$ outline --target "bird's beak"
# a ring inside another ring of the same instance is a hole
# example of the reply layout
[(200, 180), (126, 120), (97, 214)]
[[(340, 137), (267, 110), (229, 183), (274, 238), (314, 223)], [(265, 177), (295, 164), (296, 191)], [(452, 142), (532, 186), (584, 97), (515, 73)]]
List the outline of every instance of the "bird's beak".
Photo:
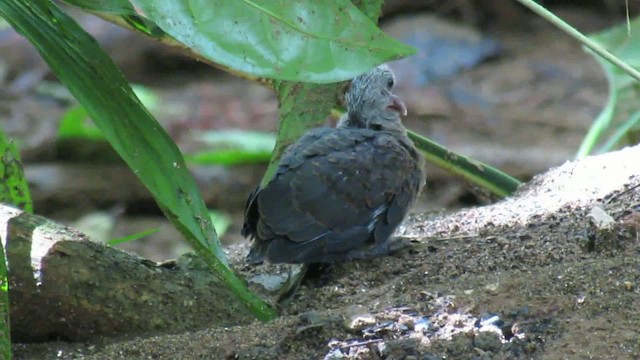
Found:
[(407, 115), (407, 109), (404, 103), (401, 98), (393, 94), (391, 94), (390, 98), (390, 102), (388, 106), (386, 107), (396, 111), (402, 115), (405, 116)]

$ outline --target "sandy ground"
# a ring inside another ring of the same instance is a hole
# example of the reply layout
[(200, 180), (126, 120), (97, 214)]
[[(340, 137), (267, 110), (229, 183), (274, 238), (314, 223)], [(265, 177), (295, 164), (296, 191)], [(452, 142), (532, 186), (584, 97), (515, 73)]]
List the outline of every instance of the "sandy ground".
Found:
[[(640, 146), (567, 164), (534, 179), (515, 196), (494, 205), (470, 209), (447, 215), (421, 215), (412, 217), (400, 231), (399, 238), (413, 243), (389, 256), (338, 265), (309, 278), (289, 301), (280, 308), (282, 316), (273, 322), (213, 328), (190, 333), (112, 340), (88, 344), (53, 343), (34, 345), (17, 345), (15, 358), (22, 359), (450, 359), (635, 359), (640, 356), (639, 326), (640, 284), (638, 252), (640, 248), (640, 171), (636, 161), (640, 156)], [(236, 265), (246, 274), (256, 270), (245, 265)]]
[[(399, 236), (412, 244), (388, 256), (343, 264), (311, 274), (292, 299), (278, 309), (282, 316), (274, 322), (212, 328), (186, 333), (105, 339), (88, 344), (53, 343), (14, 345), (16, 359), (505, 359), (640, 359), (640, 290), (639, 231), (640, 191), (632, 186), (640, 184), (639, 148), (593, 158), (577, 165), (569, 164), (533, 180), (514, 197), (490, 206), (467, 208), (454, 213), (432, 213), (432, 209), (468, 207), (468, 186), (435, 167), (428, 168), (429, 184), (415, 215), (408, 219)], [(586, 130), (606, 100), (606, 81), (598, 66), (578, 45), (530, 14), (513, 29), (493, 31), (506, 47), (504, 55), (463, 74), (450, 83), (430, 89), (404, 89), (402, 95), (414, 113), (407, 125), (460, 152), (487, 162), (524, 179), (572, 157)], [(143, 51), (158, 51), (158, 46), (116, 38), (104, 44), (111, 54), (136, 81), (160, 79), (152, 85), (162, 99), (159, 119), (183, 148), (189, 148), (188, 131), (225, 127), (273, 130), (277, 117), (277, 104), (269, 89), (223, 77), (204, 78), (177, 72), (172, 77), (160, 76), (144, 60)], [(45, 95), (33, 89), (48, 73), (28, 43), (21, 51), (0, 51), (0, 71), (27, 75), (9, 79), (13, 89), (22, 83), (26, 89), (0, 93), (0, 112), (6, 132), (23, 141), (24, 157), (30, 161), (62, 166), (52, 157), (57, 121), (72, 103), (67, 97)], [(582, 30), (595, 31), (612, 23), (599, 13), (570, 8), (558, 13)], [(258, 167), (240, 180), (234, 170), (222, 170), (222, 177), (236, 178), (234, 203), (241, 203), (262, 174)], [(460, 88), (482, 101), (469, 107), (455, 101)], [(130, 214), (141, 205), (126, 195), (103, 202), (124, 204)], [(237, 269), (246, 276), (262, 270), (237, 261)], [(51, 207), (87, 212), (74, 199), (70, 203)], [(155, 238), (146, 245), (156, 255), (161, 242)], [(47, 197), (35, 209), (47, 209)], [(156, 57), (174, 65), (162, 52)], [(163, 231), (167, 238), (175, 240), (175, 233)], [(207, 172), (204, 184), (215, 182)], [(193, 67), (193, 63), (180, 63), (176, 67)], [(83, 182), (95, 183), (88, 175)], [(226, 243), (239, 240), (231, 235)], [(237, 234), (237, 223), (229, 233)], [(55, 213), (39, 213), (54, 218)]]

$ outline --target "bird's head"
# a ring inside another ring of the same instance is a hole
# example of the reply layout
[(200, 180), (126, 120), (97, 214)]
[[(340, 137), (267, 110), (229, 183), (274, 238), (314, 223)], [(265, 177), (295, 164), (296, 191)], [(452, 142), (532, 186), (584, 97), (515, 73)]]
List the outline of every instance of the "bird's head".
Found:
[(389, 67), (385, 64), (378, 66), (366, 73), (354, 78), (349, 89), (346, 94), (345, 98), (348, 112), (339, 125), (355, 127), (381, 127), (383, 128), (400, 123), (399, 115), (406, 115), (407, 110), (403, 100), (391, 92), (395, 84), (395, 78)]

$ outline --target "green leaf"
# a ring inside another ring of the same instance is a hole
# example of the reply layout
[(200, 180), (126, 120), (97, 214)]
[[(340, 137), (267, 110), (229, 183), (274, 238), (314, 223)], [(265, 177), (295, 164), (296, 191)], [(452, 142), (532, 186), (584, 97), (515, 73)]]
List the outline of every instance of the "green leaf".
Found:
[(11, 204), (29, 213), (33, 213), (33, 205), (29, 190), (28, 183), (25, 177), (20, 159), (19, 153), (12, 141), (7, 138), (0, 128), (0, 202)]
[(157, 228), (153, 228), (141, 232), (114, 239), (111, 239), (106, 243), (111, 246), (115, 246), (124, 243), (137, 240), (153, 234), (159, 231), (159, 229)]
[(196, 140), (205, 143), (207, 147), (220, 148), (227, 148), (240, 149), (248, 151), (266, 151), (271, 152), (274, 147), (276, 139), (274, 133), (266, 132), (243, 130), (219, 130), (217, 131), (206, 131), (196, 136)]
[(163, 31), (157, 27), (154, 23), (139, 15), (128, 0), (65, 0), (66, 3), (79, 7), (87, 11), (97, 13), (101, 15), (108, 14), (120, 16), (123, 17), (120, 20), (135, 29), (149, 36), (156, 37), (161, 37), (165, 35)]
[(292, 1), (274, 0), (170, 0), (166, 1), (146, 0), (132, 0), (134, 4), (141, 8), (145, 16), (154, 22), (169, 35), (206, 58), (227, 67), (258, 76), (282, 80), (322, 83), (336, 82), (354, 77), (381, 63), (414, 54), (415, 49), (388, 37), (364, 14), (348, 0), (323, 1), (309, 0)]
[(197, 152), (193, 154), (185, 154), (185, 159), (189, 164), (208, 165), (224, 165), (228, 166), (248, 164), (253, 164), (268, 163), (271, 157), (272, 151), (249, 151), (238, 149), (221, 149), (219, 150), (208, 150)]
[[(89, 118), (87, 111), (80, 105), (68, 109), (61, 119), (58, 131), (58, 139), (78, 138), (90, 140), (105, 140), (99, 128), (95, 126)], [(137, 85), (132, 85), (132, 89), (144, 106), (150, 109), (156, 108), (159, 102), (159, 97), (151, 90), (145, 86)]]
[(88, 114), (84, 107), (80, 106), (75, 106), (66, 111), (61, 120), (58, 130), (58, 139), (79, 138), (94, 140), (103, 140), (104, 138), (101, 132), (89, 119)]
[(209, 214), (193, 178), (187, 170), (180, 152), (169, 136), (142, 105), (121, 73), (99, 46), (96, 41), (49, 0), (2, 0), (0, 4), (0, 14), (19, 32), (32, 42), (57, 76), (85, 108), (92, 119), (113, 147), (150, 191), (167, 217), (185, 236), (197, 252), (220, 278), (259, 319), (272, 320), (277, 314), (247, 289), (244, 283), (229, 267), (211, 222)]
[[(629, 23), (625, 22), (595, 34), (588, 36), (593, 40), (611, 52), (625, 62), (635, 68), (640, 67), (640, 46), (637, 41), (640, 41), (640, 16), (630, 21)], [(623, 72), (619, 68), (618, 72)]]
[(577, 159), (583, 158), (589, 155), (593, 150), (605, 132), (610, 127), (616, 113), (616, 106), (619, 94), (619, 87), (620, 77), (616, 73), (615, 66), (596, 55), (591, 53), (596, 61), (600, 64), (607, 77), (609, 90), (608, 91), (608, 100), (604, 107), (592, 123), (580, 146), (576, 156)]
[(212, 222), (218, 233), (220, 237), (224, 236), (224, 235), (230, 226), (232, 222), (231, 217), (227, 214), (223, 212), (216, 210), (210, 209), (209, 212)]
[(119, 14), (120, 15), (137, 15), (135, 10), (128, 0), (66, 0), (64, 1), (70, 4), (82, 8), (89, 11), (96, 11)]
[[(588, 51), (601, 66), (607, 77), (609, 88), (608, 100), (604, 108), (593, 122), (578, 151), (576, 157), (581, 158), (591, 154), (605, 133), (609, 130), (618, 111), (618, 99), (623, 98), (635, 97), (635, 91), (633, 87), (637, 85), (637, 81), (620, 68), (601, 58), (593, 52)], [(611, 52), (633, 68), (640, 69), (640, 17), (633, 20), (629, 23), (631, 31), (628, 31), (627, 23), (615, 26), (589, 37), (594, 41)], [(613, 145), (610, 140), (602, 149), (610, 149)], [(613, 135), (619, 139), (614, 141), (615, 144), (624, 134), (625, 133)], [(633, 127), (628, 127), (629, 131)]]
[[(17, 149), (11, 141), (5, 136), (4, 132), (0, 128), (0, 202), (6, 202), (17, 206), (28, 212), (32, 212), (32, 204), (27, 183), (23, 172)], [(0, 358), (5, 359), (11, 359), (12, 355), (10, 334), (9, 287), (7, 265), (2, 241), (0, 241)]]
[(230, 130), (224, 130), (222, 131), (209, 131), (200, 135), (195, 139), (206, 144), (207, 150), (185, 155), (185, 158), (188, 163), (194, 163), (204, 165), (234, 165), (254, 163), (268, 163), (275, 145), (275, 136), (271, 133), (252, 131)]
[(599, 150), (598, 153), (603, 153), (608, 152), (612, 150), (627, 136), (633, 131), (638, 129), (640, 126), (640, 110), (631, 115), (626, 121), (622, 123), (614, 133), (609, 138), (605, 143)]
[(12, 355), (10, 328), (9, 290), (8, 271), (4, 248), (1, 240), (0, 242), (0, 358), (8, 360), (11, 360)]
[(0, 31), (1, 31), (7, 28), (10, 28), (10, 26), (1, 16), (0, 19)]
[(447, 149), (440, 145), (412, 131), (408, 131), (408, 135), (418, 149), (422, 151), (427, 161), (455, 174), (459, 175), (471, 182), (483, 188), (487, 189), (492, 193), (500, 197), (505, 197), (513, 194), (521, 184), (520, 181), (504, 173), (499, 170), (481, 162), (456, 153)]
[(157, 109), (159, 104), (161, 100), (157, 93), (152, 89), (146, 86), (138, 84), (132, 84), (131, 87), (133, 91), (142, 104), (148, 109), (152, 112)]

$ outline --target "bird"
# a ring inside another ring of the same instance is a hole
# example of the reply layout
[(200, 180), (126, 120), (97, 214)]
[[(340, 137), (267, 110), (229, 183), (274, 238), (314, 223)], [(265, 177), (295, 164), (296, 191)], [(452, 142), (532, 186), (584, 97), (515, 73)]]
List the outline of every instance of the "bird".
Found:
[(345, 97), (347, 111), (340, 119), (335, 128), (325, 127), (312, 129), (286, 149), (280, 160), (276, 173), (264, 187), (259, 186), (250, 194), (246, 203), (242, 235), (254, 240), (246, 260), (255, 265), (267, 260), (271, 263), (336, 263), (388, 253), (390, 237), (415, 202), (425, 183), (424, 160), (409, 138), (400, 118), (408, 112), (401, 98), (391, 92), (396, 79), (387, 64), (383, 64), (353, 79)]

